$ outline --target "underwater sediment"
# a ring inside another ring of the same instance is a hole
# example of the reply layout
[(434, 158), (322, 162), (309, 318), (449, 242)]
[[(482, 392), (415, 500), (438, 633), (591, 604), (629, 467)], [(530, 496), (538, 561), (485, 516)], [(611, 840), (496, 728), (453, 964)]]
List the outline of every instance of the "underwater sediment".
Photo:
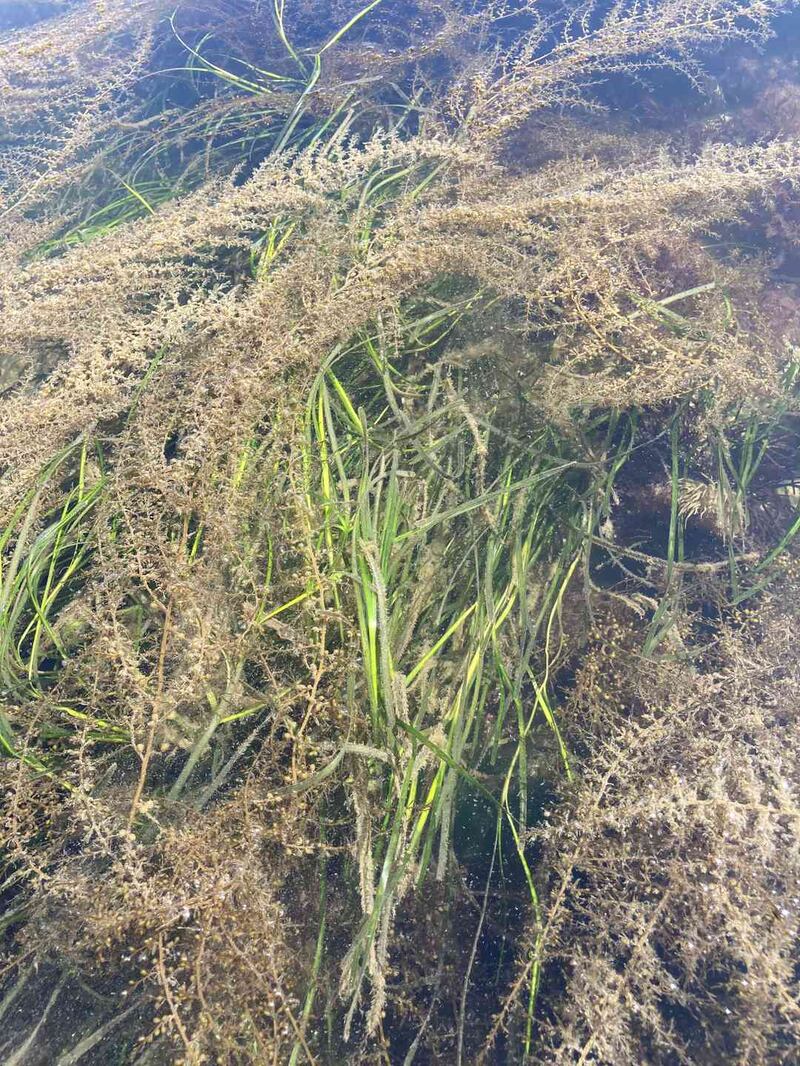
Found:
[(213, 0), (185, 3), (56, 0), (6, 4), (0, 15), (0, 731), (3, 785), (0, 1052), (3, 1063), (550, 1064), (773, 1064), (797, 1062), (800, 732), (798, 724), (800, 273), (800, 19), (796, 4), (757, 0), (652, 0), (648, 3)]

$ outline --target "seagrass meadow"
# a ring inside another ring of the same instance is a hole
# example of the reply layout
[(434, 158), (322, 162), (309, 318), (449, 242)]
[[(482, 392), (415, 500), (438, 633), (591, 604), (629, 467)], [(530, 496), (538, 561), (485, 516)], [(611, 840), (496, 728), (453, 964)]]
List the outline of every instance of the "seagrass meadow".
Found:
[(2, 3), (0, 20), (0, 1058), (4, 1066), (268, 1066), (792, 1066), (800, 1061), (800, 449), (800, 11), (793, 0), (60, 0)]

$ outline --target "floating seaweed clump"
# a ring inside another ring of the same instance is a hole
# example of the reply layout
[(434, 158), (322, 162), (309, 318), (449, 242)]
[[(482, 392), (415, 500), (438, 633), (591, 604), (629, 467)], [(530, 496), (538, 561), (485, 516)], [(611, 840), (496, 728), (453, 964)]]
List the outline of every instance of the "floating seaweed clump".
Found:
[(795, 1062), (800, 1029), (798, 974), (800, 741), (796, 658), (800, 396), (800, 72), (789, 55), (798, 33), (796, 5), (765, 0), (653, 0), (647, 3), (211, 0), (185, 3), (55, 0), (0, 12), (0, 739), (3, 785), (0, 1053), (5, 1064), (286, 1063), (774, 1064)]

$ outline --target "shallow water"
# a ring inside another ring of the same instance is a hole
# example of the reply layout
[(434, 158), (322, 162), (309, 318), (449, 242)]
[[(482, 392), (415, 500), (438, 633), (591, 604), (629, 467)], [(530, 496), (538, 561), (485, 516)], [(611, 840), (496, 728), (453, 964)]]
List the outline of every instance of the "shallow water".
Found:
[[(797, 771), (788, 709), (798, 690), (787, 650), (798, 480), (796, 367), (800, 338), (800, 13), (775, 16), (775, 37), (682, 53), (675, 43), (552, 73), (561, 49), (604, 33), (616, 7), (513, 6), (476, 30), (447, 7), (379, 4), (338, 37), (355, 7), (309, 3), (289, 17), (283, 43), (267, 4), (208, 2), (159, 21), (144, 66), (97, 103), (140, 31), (133, 14), (62, 62), (59, 50), (28, 113), (27, 36), (74, 7), (80, 28), (116, 5), (3, 4), (0, 49), (10, 68), (0, 144), (10, 254), (0, 299), (31, 301), (3, 332), (3, 564), (0, 599), (8, 822), (2, 1055), (9, 1064), (209, 1062), (655, 1064), (790, 1063), (794, 1030), (777, 1005), (793, 995), (791, 866), (782, 843)], [(736, 926), (749, 905), (765, 932)]]

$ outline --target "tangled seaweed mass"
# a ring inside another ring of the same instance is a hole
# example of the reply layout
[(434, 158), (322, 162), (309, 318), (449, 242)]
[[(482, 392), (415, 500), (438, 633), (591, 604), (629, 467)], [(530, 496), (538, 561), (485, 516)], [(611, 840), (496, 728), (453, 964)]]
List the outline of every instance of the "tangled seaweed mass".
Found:
[(2, 757), (0, 1056), (7, 1066), (42, 1064), (595, 1064), (599, 1066), (791, 1066), (799, 1048), (800, 555), (800, 21), (795, 3), (776, 0), (235, 0), (54, 0), (0, 5), (0, 746)]

